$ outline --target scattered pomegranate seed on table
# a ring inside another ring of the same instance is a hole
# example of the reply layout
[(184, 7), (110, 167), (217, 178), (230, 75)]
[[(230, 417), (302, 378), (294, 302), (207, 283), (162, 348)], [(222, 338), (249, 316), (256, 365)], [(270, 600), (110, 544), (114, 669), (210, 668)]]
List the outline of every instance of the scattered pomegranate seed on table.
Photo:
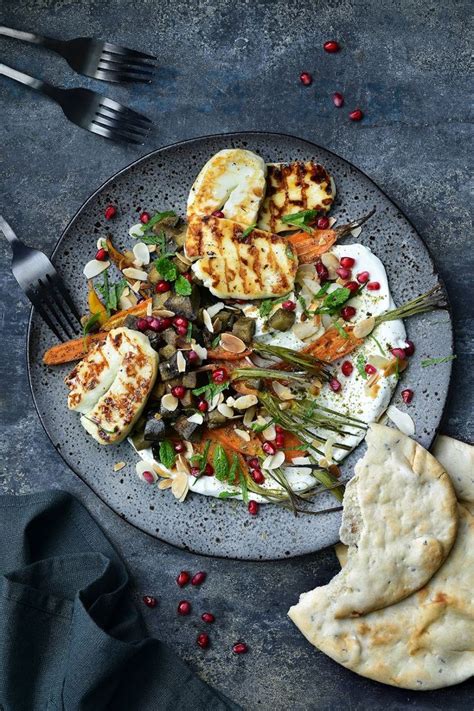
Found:
[(226, 382), (229, 378), (228, 371), (224, 368), (218, 368), (212, 372), (211, 378), (214, 383), (219, 384)]
[(367, 283), (367, 289), (370, 291), (376, 291), (380, 290), (380, 283), (376, 281), (371, 282)]
[(249, 514), (253, 515), (257, 515), (259, 510), (259, 505), (257, 501), (251, 500), (248, 504), (248, 510)]
[(349, 377), (352, 373), (354, 368), (353, 364), (349, 361), (344, 361), (341, 366), (341, 370), (344, 376)]
[(215, 621), (215, 617), (212, 613), (206, 612), (202, 614), (201, 619), (205, 622), (209, 624), (213, 623)]
[(401, 393), (402, 398), (405, 403), (408, 404), (412, 401), (414, 394), (413, 390), (409, 389), (404, 389)]
[(404, 360), (406, 358), (406, 354), (404, 349), (402, 348), (393, 348), (392, 347), (391, 352), (393, 356), (400, 360)]
[(329, 386), (334, 392), (338, 392), (341, 388), (341, 384), (337, 378), (331, 378), (329, 382)]
[(104, 215), (107, 220), (114, 218), (117, 212), (117, 211), (116, 207), (112, 205), (108, 205), (105, 209), (104, 211)]
[(333, 101), (334, 105), (338, 108), (341, 108), (344, 104), (344, 99), (343, 95), (339, 92), (335, 92), (333, 95)]
[(97, 252), (95, 258), (96, 260), (101, 261), (106, 261), (108, 257), (108, 252), (105, 248), (100, 248)]
[(223, 212), (219, 210), (216, 210), (212, 212), (211, 215), (218, 218), (223, 218), (225, 217)]
[(329, 40), (331, 41), (326, 41), (323, 46), (324, 50), (329, 53), (335, 53), (339, 51), (340, 49), (340, 45), (337, 41), (333, 40)]
[(207, 412), (209, 407), (209, 405), (207, 401), (205, 400), (200, 400), (198, 403), (197, 407), (200, 412), (203, 413)]
[(171, 287), (170, 283), (164, 280), (159, 280), (161, 281), (158, 281), (155, 287), (156, 294), (157, 293), (165, 293), (169, 291), (170, 291)]
[(340, 313), (342, 317), (345, 321), (349, 321), (353, 318), (356, 313), (356, 309), (354, 307), (350, 306), (346, 306), (342, 308)]
[(369, 272), (365, 271), (358, 274), (357, 275), (357, 280), (360, 284), (364, 284), (367, 283), (370, 277)]
[(234, 644), (233, 648), (233, 652), (236, 654), (243, 654), (247, 652), (248, 651), (248, 647), (245, 643), (241, 642)]
[(157, 599), (152, 596), (147, 595), (143, 596), (143, 601), (146, 606), (150, 608), (152, 608), (156, 607), (157, 603)]
[(300, 73), (300, 81), (303, 85), (308, 86), (312, 84), (313, 78), (312, 80), (312, 75), (308, 72), (304, 71)]
[(195, 586), (201, 585), (205, 580), (207, 575), (205, 571), (199, 571), (192, 577), (191, 582), (192, 585)]
[(273, 455), (276, 453), (276, 449), (274, 444), (268, 441), (265, 441), (262, 445), (262, 450), (268, 455)]
[(142, 474), (143, 479), (147, 482), (145, 483), (151, 484), (155, 483), (155, 477), (151, 471), (145, 470)]
[(184, 600), (179, 602), (177, 609), (178, 614), (182, 615), (183, 616), (189, 615), (191, 611), (191, 605), (188, 601)]
[(363, 119), (364, 115), (361, 109), (357, 108), (349, 113), (349, 117), (351, 121), (353, 121), (357, 122)]
[(415, 347), (414, 343), (410, 340), (406, 340), (406, 346), (404, 349), (405, 354), (407, 357), (411, 357), (414, 353), (415, 351)]
[(365, 372), (369, 375), (372, 375), (376, 373), (377, 371), (377, 369), (371, 364), (367, 363), (364, 368)]
[(282, 308), (286, 310), (293, 311), (294, 311), (296, 307), (296, 303), (290, 300), (289, 300), (282, 302)]
[(328, 229), (329, 225), (329, 218), (325, 216), (320, 216), (317, 220), (316, 224), (318, 229), (324, 230)]
[(196, 641), (197, 641), (198, 646), (204, 649), (206, 649), (209, 645), (210, 641), (209, 637), (206, 633), (202, 633), (200, 634), (199, 634)]
[[(175, 397), (179, 399), (182, 399), (186, 394), (186, 389), (183, 385), (178, 385), (171, 388), (171, 394)], [(180, 451), (184, 451), (184, 446), (181, 442), (183, 449)]]
[(144, 211), (140, 214), (139, 220), (144, 224), (146, 224), (151, 220), (150, 215), (148, 212)]
[(183, 587), (188, 584), (191, 578), (190, 573), (187, 571), (181, 571), (178, 576), (177, 575), (176, 581), (179, 587)]

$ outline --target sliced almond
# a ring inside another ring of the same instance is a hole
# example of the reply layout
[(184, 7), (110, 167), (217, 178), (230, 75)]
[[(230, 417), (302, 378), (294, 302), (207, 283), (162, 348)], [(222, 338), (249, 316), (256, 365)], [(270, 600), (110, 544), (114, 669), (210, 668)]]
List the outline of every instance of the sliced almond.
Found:
[(231, 333), (225, 332), (221, 334), (220, 343), (221, 347), (225, 350), (232, 353), (238, 354), (244, 352), (246, 349), (246, 344), (239, 338)]
[(184, 373), (186, 370), (186, 361), (181, 351), (177, 352), (176, 362), (177, 368), (179, 373)]
[(326, 252), (321, 255), (321, 260), (323, 264), (328, 270), (330, 279), (335, 279), (337, 275), (336, 270), (340, 265), (338, 258), (334, 254), (330, 252)]
[(214, 329), (211, 318), (207, 310), (203, 308), (202, 314), (203, 322), (206, 328), (210, 333), (214, 333)]
[(139, 242), (134, 245), (133, 249), (133, 253), (137, 262), (139, 262), (138, 266), (148, 265), (150, 262), (150, 253), (146, 244), (142, 242)]
[(131, 299), (127, 296), (122, 294), (120, 298), (118, 303), (120, 308), (120, 310), (125, 310), (133, 307), (135, 305), (134, 304)]
[(110, 261), (100, 261), (96, 259), (91, 259), (85, 266), (83, 270), (84, 275), (87, 279), (91, 279), (97, 276), (110, 267)]
[(257, 396), (252, 394), (244, 395), (239, 397), (235, 399), (234, 403), (234, 407), (239, 410), (246, 410), (251, 407), (257, 404), (258, 400)]
[(176, 410), (180, 401), (175, 396), (170, 393), (163, 395), (161, 401), (161, 405), (162, 403), (163, 408), (171, 412)]
[(262, 435), (265, 440), (269, 441), (273, 441), (276, 437), (276, 431), (275, 426), (271, 423), (264, 431), (263, 429)]
[(280, 450), (273, 455), (269, 455), (264, 461), (262, 465), (262, 469), (271, 470), (279, 468), (285, 461), (285, 456), (284, 452)]
[(188, 422), (197, 424), (199, 425), (203, 423), (204, 419), (203, 415), (200, 413), (196, 413), (186, 419)]
[(275, 393), (279, 399), (284, 400), (291, 400), (295, 398), (294, 394), (289, 387), (285, 386), (277, 381), (272, 381), (272, 387)]
[(137, 294), (139, 294), (141, 288), (142, 282), (138, 280), (131, 285), (131, 290)]
[(387, 409), (386, 413), (388, 417), (395, 425), (400, 431), (408, 436), (413, 436), (415, 433), (415, 424), (411, 416), (407, 413), (402, 411), (393, 405), (390, 405)]
[(193, 344), (192, 342), (192, 348), (201, 360), (206, 360), (207, 358), (207, 349), (202, 346), (201, 345), (194, 342)]
[(183, 263), (188, 266), (190, 266), (192, 265), (192, 261), (181, 252), (177, 252), (176, 254), (176, 258)]
[(222, 402), (217, 407), (218, 412), (227, 418), (231, 418), (235, 415), (233, 409), (229, 407), (229, 406)]
[(367, 358), (367, 362), (372, 365), (378, 369), (384, 370), (390, 363), (389, 359), (377, 354), (373, 354)]
[(356, 338), (364, 338), (372, 332), (375, 327), (375, 316), (370, 317), (356, 323), (353, 330), (353, 333)]
[(314, 336), (319, 330), (321, 328), (310, 321), (306, 321), (302, 323), (297, 323), (292, 327), (292, 331), (296, 337), (303, 341)]
[(172, 317), (176, 314), (174, 312), (167, 309), (153, 309), (152, 313), (156, 316), (165, 317)]
[(114, 472), (117, 472), (124, 468), (126, 466), (126, 462), (122, 461), (121, 461), (114, 464), (113, 469)]
[(246, 431), (241, 429), (235, 428), (234, 431), (243, 441), (248, 442), (250, 441), (250, 434)]
[(107, 246), (105, 238), (101, 237), (99, 237), (97, 241), (97, 249), (107, 249)]
[(246, 427), (250, 427), (253, 421), (255, 415), (256, 409), (255, 405), (254, 407), (250, 407), (245, 413), (243, 419), (243, 423)]
[(149, 244), (151, 245), (147, 245), (147, 246), (149, 253), (153, 253), (156, 252), (157, 248), (157, 245), (153, 244)]
[(224, 397), (223, 393), (219, 393), (215, 395), (214, 395), (209, 404), (208, 412), (209, 411), (210, 412), (216, 409), (220, 404), (224, 402)]
[(130, 227), (128, 231), (130, 236), (131, 237), (135, 239), (139, 237), (143, 236), (144, 227), (142, 223), (136, 223)]
[(152, 302), (150, 301), (147, 305), (147, 310), (146, 312), (147, 316), (152, 316), (153, 308)]
[(303, 278), (303, 283), (305, 287), (309, 292), (312, 296), (318, 293), (320, 289), (320, 285), (318, 281), (311, 279), (307, 278)]
[(217, 303), (212, 305), (207, 308), (207, 311), (210, 317), (213, 318), (222, 310), (225, 308), (225, 304), (223, 302), (219, 302)]
[(329, 227), (332, 228), (335, 223), (336, 225), (337, 219), (336, 217), (335, 217), (330, 217), (329, 220)]
[(126, 278), (141, 281), (147, 281), (148, 276), (146, 271), (142, 270), (132, 267), (127, 267), (121, 271)]
[(356, 227), (351, 230), (351, 234), (354, 238), (358, 238), (360, 235), (362, 231), (362, 227), (360, 226), (358, 227)]

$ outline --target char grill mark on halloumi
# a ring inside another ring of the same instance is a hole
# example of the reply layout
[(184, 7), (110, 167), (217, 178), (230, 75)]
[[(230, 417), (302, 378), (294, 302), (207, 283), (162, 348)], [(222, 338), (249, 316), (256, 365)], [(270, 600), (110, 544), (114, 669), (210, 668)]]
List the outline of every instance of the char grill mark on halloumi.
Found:
[(125, 328), (111, 330), (103, 344), (98, 344), (74, 369), (65, 381), (70, 390), (68, 398), (68, 408), (82, 413), (81, 424), (100, 444), (111, 444), (121, 442), (130, 431), (143, 410), (156, 378), (158, 359), (157, 353), (151, 348), (148, 338), (144, 334)]
[(186, 253), (191, 258), (201, 257), (192, 267), (195, 274), (214, 295), (223, 298), (255, 299), (276, 297), (286, 294), (293, 289), (298, 260), (290, 245), (285, 239), (255, 228), (245, 239), (242, 236), (246, 227), (224, 218), (211, 217), (192, 220), (188, 227)]
[(250, 225), (256, 222), (258, 212), (265, 193), (266, 183), (266, 166), (262, 158), (250, 151), (241, 149), (224, 149), (217, 153), (204, 165), (196, 179), (189, 194), (187, 206), (187, 216), (189, 220), (197, 216), (207, 216), (218, 210), (222, 211), (225, 217), (245, 225)]
[(310, 161), (287, 164), (272, 164), (267, 166), (267, 191), (258, 218), (258, 227), (262, 229), (276, 233), (292, 229), (291, 225), (284, 223), (281, 218), (303, 210), (314, 209), (322, 214), (329, 211), (333, 203), (335, 195), (334, 183), (325, 168), (321, 165)]

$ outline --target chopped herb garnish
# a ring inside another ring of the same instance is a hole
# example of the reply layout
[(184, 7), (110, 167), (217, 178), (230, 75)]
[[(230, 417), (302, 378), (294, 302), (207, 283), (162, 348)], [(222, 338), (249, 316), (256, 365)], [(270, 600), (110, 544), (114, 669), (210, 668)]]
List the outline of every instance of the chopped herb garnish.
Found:
[(172, 282), (176, 280), (178, 274), (176, 265), (174, 264), (168, 256), (163, 256), (154, 262), (154, 265), (164, 280)]
[(377, 339), (373, 334), (370, 334), (369, 337), (370, 338), (374, 341), (379, 349), (380, 353), (384, 356), (386, 355), (386, 353), (380, 343)]
[(293, 250), (290, 245), (287, 245), (285, 252), (286, 256), (290, 259), (294, 259), (295, 257)]
[(253, 224), (246, 228), (243, 232), (240, 238), (243, 239), (244, 239), (251, 234), (256, 227), (257, 225), (257, 223), (253, 223)]
[(347, 287), (340, 287), (335, 290), (326, 296), (321, 306), (315, 310), (315, 313), (332, 315), (336, 313), (343, 304), (352, 296), (352, 292)]
[(187, 327), (186, 338), (186, 342), (190, 342), (192, 337), (193, 325), (191, 322), (189, 322)]
[(356, 360), (356, 366), (359, 373), (362, 377), (363, 379), (367, 379), (367, 374), (365, 371), (365, 366), (366, 364), (364, 356), (361, 354), (359, 354)]
[(251, 426), (252, 431), (256, 433), (261, 433), (273, 424), (273, 419), (272, 421), (262, 424), (252, 423)]
[(187, 296), (191, 295), (192, 291), (192, 285), (183, 275), (179, 274), (178, 275), (175, 282), (175, 289), (176, 293), (182, 296)]
[(199, 476), (195, 478), (197, 479), (205, 472), (204, 471), (208, 462), (208, 456), (211, 443), (211, 440), (207, 440), (204, 448), (203, 452), (192, 456), (191, 459), (192, 464), (199, 468)]
[(213, 464), (215, 476), (219, 481), (228, 481), (230, 472), (228, 459), (227, 455), (223, 446), (219, 442), (215, 447), (213, 454)]
[(197, 396), (202, 395), (209, 403), (213, 397), (223, 391), (229, 387), (229, 382), (221, 383), (214, 383), (211, 379), (208, 384), (198, 388), (192, 390), (192, 393)]
[(286, 300), (287, 295), (274, 299), (267, 299), (262, 301), (259, 308), (259, 314), (262, 318), (266, 318), (271, 312), (274, 307), (279, 304)]
[[(248, 496), (248, 491), (247, 482), (245, 476), (242, 471), (240, 464), (238, 464), (238, 474), (241, 487), (243, 501), (247, 504), (249, 499)], [(236, 454), (232, 455), (234, 456), (235, 460), (237, 460), (237, 456)]]
[(334, 326), (338, 332), (340, 336), (344, 338), (344, 339), (348, 339), (349, 337), (348, 333), (345, 330), (341, 324), (336, 321), (335, 323), (334, 321)]
[(166, 468), (171, 469), (174, 465), (176, 457), (174, 449), (172, 443), (168, 440), (163, 440), (159, 446), (159, 460)]
[(239, 491), (231, 492), (227, 491), (223, 491), (219, 493), (218, 498), (223, 499), (225, 499), (237, 496), (241, 493)]
[(211, 344), (211, 348), (214, 349), (218, 347), (220, 343), (221, 335), (219, 334), (212, 340)]
[(147, 245), (157, 245), (160, 256), (165, 251), (166, 239), (165, 233), (162, 230), (159, 234), (149, 233), (144, 234), (141, 238), (140, 241)]
[(101, 316), (101, 313), (94, 313), (88, 320), (84, 325), (83, 328), (83, 336), (85, 337), (91, 330), (96, 323), (97, 323)]
[(317, 210), (304, 210), (299, 212), (288, 215), (283, 216), (281, 219), (283, 223), (298, 227), (305, 232), (312, 233), (313, 230), (307, 226), (317, 215)]
[(127, 285), (127, 281), (123, 278), (114, 284), (110, 284), (107, 271), (104, 274), (104, 280), (102, 284), (97, 284), (96, 287), (103, 299), (108, 315), (113, 311), (117, 310), (119, 300), (123, 292)]
[(328, 282), (327, 280), (322, 286), (315, 296), (315, 298), (322, 298), (327, 292), (329, 288), (330, 284), (329, 280)]
[(164, 219), (170, 217), (177, 217), (176, 213), (171, 210), (159, 212), (154, 215), (144, 227), (147, 230), (151, 229), (154, 225), (160, 222)]
[(421, 361), (421, 366), (424, 367), (428, 367), (430, 366), (448, 362), (453, 360), (458, 356), (454, 355), (450, 355), (450, 356), (441, 357), (425, 359)]

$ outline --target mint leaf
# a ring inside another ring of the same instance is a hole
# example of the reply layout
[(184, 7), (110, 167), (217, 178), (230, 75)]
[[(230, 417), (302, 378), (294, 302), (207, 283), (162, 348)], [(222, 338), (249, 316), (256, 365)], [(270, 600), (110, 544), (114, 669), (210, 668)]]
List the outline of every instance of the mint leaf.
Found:
[(101, 313), (96, 313), (91, 316), (88, 320), (83, 327), (83, 336), (85, 336), (90, 332), (93, 327), (98, 321), (100, 319)]
[(342, 305), (351, 297), (352, 293), (347, 287), (340, 287), (335, 290), (326, 296), (321, 307), (316, 309), (315, 313), (322, 314), (326, 313), (331, 315), (337, 312)]
[(356, 360), (356, 366), (359, 373), (363, 379), (367, 379), (367, 374), (365, 371), (365, 360), (363, 355), (359, 354)]
[(226, 453), (224, 447), (218, 443), (214, 449), (213, 458), (213, 462), (214, 470), (216, 478), (220, 481), (227, 481), (229, 477), (229, 465)]
[(298, 227), (302, 230), (309, 233), (313, 233), (313, 230), (307, 226), (318, 214), (317, 210), (304, 210), (299, 212), (288, 215), (283, 216), (281, 219), (283, 223)]
[(344, 339), (348, 339), (349, 337), (348, 333), (345, 330), (342, 326), (341, 324), (340, 324), (336, 321), (334, 324), (334, 326), (338, 332), (340, 336), (344, 338)]
[(229, 387), (229, 383), (227, 382), (218, 384), (211, 381), (206, 385), (192, 390), (192, 393), (197, 396), (204, 395), (205, 399), (209, 402), (217, 394), (223, 391)]
[(179, 274), (176, 279), (175, 284), (175, 289), (176, 293), (183, 296), (187, 296), (191, 295), (192, 291), (192, 285), (183, 275)]
[(150, 229), (156, 224), (168, 217), (177, 217), (176, 213), (172, 209), (167, 211), (159, 212), (154, 215), (145, 226), (146, 230)]
[(175, 281), (178, 273), (176, 265), (166, 256), (163, 256), (154, 262), (154, 265), (164, 280), (169, 281)]
[(149, 245), (157, 245), (159, 248), (159, 253), (162, 254), (165, 249), (165, 244), (166, 238), (165, 234), (162, 230), (159, 234), (149, 233), (144, 234), (140, 239), (144, 244)]
[(163, 440), (159, 446), (159, 457), (160, 461), (166, 468), (170, 469), (174, 466), (176, 455), (172, 443), (168, 440)]
[(266, 318), (271, 312), (274, 306), (279, 304), (286, 300), (286, 295), (275, 299), (267, 299), (261, 302), (259, 309), (259, 313), (262, 318)]

